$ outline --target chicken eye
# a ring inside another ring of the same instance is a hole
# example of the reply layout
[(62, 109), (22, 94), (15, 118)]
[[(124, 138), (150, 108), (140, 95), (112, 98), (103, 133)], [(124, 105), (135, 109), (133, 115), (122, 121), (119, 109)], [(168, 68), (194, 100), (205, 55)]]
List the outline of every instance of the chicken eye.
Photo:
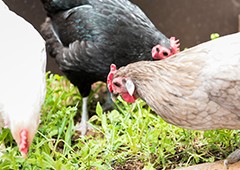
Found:
[(165, 56), (168, 56), (168, 53), (167, 52), (163, 52), (164, 57)]
[(118, 87), (121, 87), (121, 84), (117, 82), (114, 82), (113, 84)]

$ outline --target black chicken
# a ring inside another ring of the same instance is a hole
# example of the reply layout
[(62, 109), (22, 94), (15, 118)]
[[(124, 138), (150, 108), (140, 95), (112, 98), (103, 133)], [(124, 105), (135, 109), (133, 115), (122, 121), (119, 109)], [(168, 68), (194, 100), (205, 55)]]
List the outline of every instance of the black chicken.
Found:
[[(110, 64), (114, 63), (119, 67), (126, 65), (130, 63), (142, 60), (149, 60), (165, 58), (179, 51), (179, 46), (178, 41), (174, 38), (168, 39), (158, 30), (141, 10), (141, 9), (127, 0), (41, 0), (49, 18), (43, 23), (41, 31), (46, 41), (47, 50), (50, 55), (55, 58), (60, 68), (70, 81), (77, 86), (83, 98), (82, 113), (82, 118), (79, 129), (83, 135), (86, 133), (88, 116), (87, 109), (87, 101), (91, 88), (91, 84), (97, 81), (106, 81)], [(151, 56), (152, 49), (157, 52), (158, 56)]]

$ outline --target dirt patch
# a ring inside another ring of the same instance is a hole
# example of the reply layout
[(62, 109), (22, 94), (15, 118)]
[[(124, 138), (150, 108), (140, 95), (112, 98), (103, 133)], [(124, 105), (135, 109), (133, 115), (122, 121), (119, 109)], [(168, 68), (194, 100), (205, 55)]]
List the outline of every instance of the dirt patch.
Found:
[(144, 163), (138, 160), (127, 160), (125, 163), (121, 164), (114, 165), (113, 168), (115, 170), (142, 170), (144, 167)]

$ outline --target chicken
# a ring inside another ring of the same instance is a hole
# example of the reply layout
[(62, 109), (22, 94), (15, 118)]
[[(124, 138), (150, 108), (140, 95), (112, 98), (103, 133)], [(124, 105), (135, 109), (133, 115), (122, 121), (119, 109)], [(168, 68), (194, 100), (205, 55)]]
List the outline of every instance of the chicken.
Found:
[[(88, 118), (87, 103), (88, 98), (91, 88), (91, 84), (97, 81), (106, 81), (109, 70), (110, 63), (116, 63), (117, 66), (123, 66), (129, 63), (143, 60), (162, 59), (167, 57), (179, 51), (179, 42), (173, 38), (168, 39), (156, 28), (142, 11), (138, 7), (127, 0), (77, 0), (73, 1), (65, 0), (42, 0), (45, 9), (49, 17), (42, 26), (42, 33), (46, 41), (47, 50), (50, 55), (56, 59), (60, 69), (75, 86), (77, 86), (83, 98), (82, 111), (82, 119), (80, 125), (77, 129), (84, 135), (87, 130), (87, 122)], [(151, 55), (151, 50), (155, 53), (153, 59)]]
[(0, 75), (1, 79), (0, 88), (0, 129), (4, 126), (10, 128), (11, 133), (17, 144), (20, 152), (26, 158), (28, 151), (38, 127), (40, 115), (40, 110), (45, 98), (46, 85), (45, 84), (45, 79), (46, 57), (45, 42), (38, 32), (33, 27), (33, 26), (13, 12), (8, 9), (4, 2), (0, 0), (0, 20), (1, 24), (0, 31), (0, 45), (1, 49), (0, 62)]
[[(201, 44), (177, 54), (164, 60), (156, 61), (142, 61), (130, 64), (117, 70), (115, 64), (111, 65), (111, 70), (108, 76), (108, 87), (113, 96), (121, 95), (124, 100), (128, 102), (133, 102), (138, 98), (142, 99), (159, 115), (167, 122), (188, 129), (208, 130), (217, 129), (240, 129), (240, 47), (240, 33), (229, 35)], [(229, 163), (233, 163), (240, 158), (239, 149), (225, 160), (225, 164)]]

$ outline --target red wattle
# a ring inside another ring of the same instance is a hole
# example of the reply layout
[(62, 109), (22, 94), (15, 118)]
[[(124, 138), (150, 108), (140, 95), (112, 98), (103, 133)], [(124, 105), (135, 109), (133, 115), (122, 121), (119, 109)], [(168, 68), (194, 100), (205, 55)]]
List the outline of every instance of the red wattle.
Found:
[(134, 103), (136, 99), (135, 97), (128, 94), (129, 93), (125, 93), (121, 95), (123, 96), (122, 97), (126, 102), (130, 103)]

